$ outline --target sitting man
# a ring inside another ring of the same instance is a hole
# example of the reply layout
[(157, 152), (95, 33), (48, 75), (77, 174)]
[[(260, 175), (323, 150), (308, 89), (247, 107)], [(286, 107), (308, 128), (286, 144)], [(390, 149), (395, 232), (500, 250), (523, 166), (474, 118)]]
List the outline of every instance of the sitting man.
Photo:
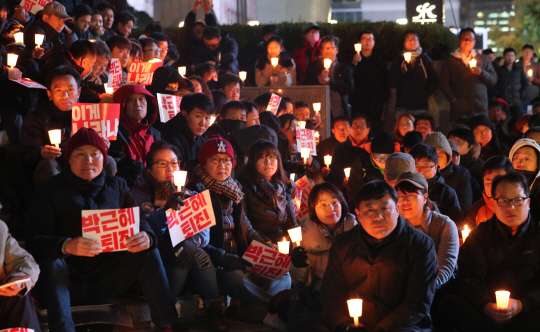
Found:
[(533, 139), (524, 138), (519, 140), (513, 145), (508, 158), (512, 161), (515, 171), (524, 175), (529, 186), (531, 200), (533, 203), (530, 209), (530, 213), (536, 221), (540, 216), (540, 191), (540, 180), (536, 180), (540, 177), (540, 147)]
[[(330, 251), (328, 264), (321, 286), (321, 304), (323, 314), (332, 331), (429, 331), (431, 326), (429, 311), (434, 294), (438, 270), (437, 256), (433, 242), (427, 235), (415, 229), (399, 214), (398, 197), (396, 191), (384, 181), (375, 181), (366, 184), (356, 193), (354, 205), (359, 225), (347, 232), (337, 235)], [(360, 319), (361, 327), (355, 327), (347, 307), (347, 300), (357, 298), (363, 299), (362, 315)]]
[(65, 157), (69, 164), (69, 168), (37, 189), (27, 221), (27, 242), (29, 252), (33, 254), (40, 266), (42, 272), (33, 294), (48, 309), (48, 323), (51, 331), (65, 331), (76, 332), (70, 309), (71, 305), (101, 304), (127, 291), (137, 281), (149, 305), (152, 319), (157, 331), (169, 331), (176, 319), (175, 300), (171, 293), (159, 254), (156, 248), (157, 241), (150, 228), (144, 220), (140, 220), (140, 232), (124, 240), (128, 251), (102, 253), (102, 243), (82, 236), (81, 211), (86, 210), (129, 208), (135, 206), (133, 198), (125, 181), (117, 177), (105, 175), (103, 164), (107, 156), (105, 144), (99, 135), (92, 129), (81, 128), (67, 143)]
[(214, 134), (218, 134), (224, 138), (228, 140), (233, 131), (234, 131), (246, 128), (247, 109), (243, 102), (237, 101), (229, 101), (222, 106), (220, 114), (220, 120), (215, 122), (212, 126), (209, 127), (205, 135), (209, 137), (213, 136)]
[[(535, 331), (540, 323), (540, 297), (538, 293), (540, 282), (538, 278), (540, 267), (536, 253), (540, 250), (540, 232), (538, 221), (532, 218), (529, 212), (530, 207), (529, 188), (527, 181), (523, 175), (516, 172), (511, 172), (494, 178), (491, 192), (494, 203), (494, 216), (474, 229), (469, 235), (461, 248), (458, 260), (459, 272), (457, 278), (457, 294), (448, 296), (444, 301), (442, 311), (446, 314), (448, 331), (492, 332), (497, 331)], [(510, 292), (508, 306), (499, 309), (495, 292), (502, 290)]]
[[(333, 156), (334, 150), (340, 143), (344, 143), (347, 139), (350, 134), (350, 122), (348, 118), (344, 116), (340, 117), (336, 117), (333, 122), (333, 126), (331, 131), (332, 135), (325, 139), (320, 142), (317, 147), (317, 155), (316, 159), (318, 160), (320, 165), (324, 165), (324, 156), (328, 155)], [(323, 174), (327, 175), (331, 170), (325, 166), (322, 170)]]
[(218, 85), (219, 90), (223, 91), (229, 100), (233, 101), (240, 101), (240, 96), (241, 88), (243, 88), (243, 81), (236, 75), (230, 73), (226, 73), (219, 76)]

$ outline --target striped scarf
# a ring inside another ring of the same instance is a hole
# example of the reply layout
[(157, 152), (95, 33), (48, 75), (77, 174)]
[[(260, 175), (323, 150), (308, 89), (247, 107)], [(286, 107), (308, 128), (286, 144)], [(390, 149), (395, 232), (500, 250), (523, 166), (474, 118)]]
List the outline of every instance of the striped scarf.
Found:
[(201, 180), (204, 186), (211, 191), (218, 194), (223, 195), (232, 200), (235, 204), (239, 204), (242, 200), (244, 198), (244, 194), (238, 184), (233, 178), (229, 176), (225, 181), (220, 182), (215, 180), (199, 165), (197, 165), (194, 170), (196, 174)]

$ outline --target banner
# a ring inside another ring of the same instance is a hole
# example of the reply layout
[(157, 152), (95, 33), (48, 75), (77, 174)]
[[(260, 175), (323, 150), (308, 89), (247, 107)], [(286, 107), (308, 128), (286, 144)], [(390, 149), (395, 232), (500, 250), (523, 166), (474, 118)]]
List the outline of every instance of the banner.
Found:
[(316, 156), (317, 155), (316, 150), (316, 145), (314, 133), (316, 131), (309, 129), (296, 128), (296, 133), (297, 145), (299, 152), (301, 148), (306, 148), (306, 147), (310, 148), (310, 155)]
[(72, 107), (72, 135), (76, 133), (80, 127), (92, 128), (102, 137), (112, 140), (116, 140), (118, 131), (120, 110), (120, 104), (111, 104), (101, 103), (97, 104), (81, 103), (75, 103)]
[(160, 117), (161, 121), (164, 123), (168, 121), (172, 118), (178, 113), (180, 112), (180, 105), (182, 97), (180, 97), (173, 95), (163, 94), (157, 93), (158, 104)]
[(130, 84), (151, 85), (152, 81), (153, 75), (156, 69), (163, 66), (163, 61), (151, 62), (134, 62), (136, 61), (130, 63), (128, 69), (128, 73), (126, 83)]
[(311, 182), (306, 175), (296, 182), (298, 192), (301, 192), (301, 202), (299, 210), (297, 217), (297, 220), (299, 223), (305, 220), (309, 217), (308, 206), (308, 198), (311, 191), (314, 185)]
[(272, 112), (275, 116), (276, 115), (281, 101), (281, 97), (280, 96), (273, 93), (272, 94), (270, 100), (266, 109), (266, 111)]
[(243, 258), (253, 264), (253, 267), (247, 269), (249, 272), (272, 280), (277, 280), (284, 276), (289, 270), (289, 266), (291, 262), (291, 257), (281, 253), (277, 250), (271, 248), (257, 241), (252, 241), (245, 253)]
[(111, 87), (116, 89), (117, 88), (121, 87), (123, 79), (122, 72), (121, 64), (119, 59), (113, 58), (111, 61), (109, 74), (108, 76), (108, 80), (107, 87), (111, 88)]
[(167, 221), (172, 244), (174, 246), (188, 238), (204, 230), (216, 225), (216, 221), (213, 209), (209, 189), (184, 201), (185, 205), (178, 211), (170, 209), (166, 211)]
[(34, 332), (34, 329), (28, 328), (10, 328), (6, 329), (0, 330), (0, 332)]
[[(19, 5), (24, 8), (28, 11), (35, 15), (38, 11), (42, 10), (43, 8), (47, 3), (51, 2), (51, 0), (22, 0)], [(32, 45), (27, 45), (30, 46), (34, 46)]]
[(140, 224), (139, 207), (132, 207), (134, 208), (118, 209), (88, 210), (82, 210), (82, 219), (83, 237), (101, 242), (103, 252), (123, 251), (128, 249), (125, 245), (126, 239), (134, 235), (139, 233)]
[(28, 88), (47, 89), (47, 88), (39, 83), (27, 78), (22, 78), (18, 80), (10, 80), (16, 83), (20, 84)]

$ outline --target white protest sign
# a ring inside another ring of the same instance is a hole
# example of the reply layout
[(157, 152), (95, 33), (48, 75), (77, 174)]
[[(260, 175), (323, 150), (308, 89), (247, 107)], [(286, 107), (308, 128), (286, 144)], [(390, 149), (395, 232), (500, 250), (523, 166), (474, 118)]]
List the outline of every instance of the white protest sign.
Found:
[(111, 61), (109, 73), (107, 86), (110, 88), (119, 88), (122, 84), (123, 79), (122, 72), (121, 64), (119, 59), (113, 58)]
[(272, 93), (270, 100), (266, 109), (266, 111), (272, 112), (275, 116), (276, 115), (280, 104), (281, 98), (279, 95)]
[(82, 219), (83, 237), (101, 242), (103, 252), (123, 251), (128, 249), (125, 245), (127, 238), (139, 233), (140, 224), (139, 207), (132, 207), (134, 208), (118, 209), (86, 210), (82, 210)]
[(43, 9), (46, 4), (52, 1), (50, 0), (22, 0), (19, 5), (24, 8), (29, 12), (30, 12), (35, 15), (38, 12)]
[(254, 266), (248, 269), (249, 272), (272, 280), (277, 280), (284, 276), (289, 270), (289, 266), (291, 261), (291, 257), (281, 253), (277, 250), (271, 248), (257, 241), (252, 241), (250, 245), (244, 254), (243, 258)]
[(297, 128), (296, 130), (296, 134), (297, 144), (298, 149), (305, 148), (310, 148), (310, 155), (316, 156), (317, 155), (316, 150), (316, 145), (314, 133), (314, 130), (308, 129)]
[(157, 93), (158, 104), (160, 117), (161, 121), (165, 123), (175, 116), (180, 110), (181, 97), (173, 95), (163, 94)]
[(301, 202), (299, 210), (297, 217), (297, 221), (300, 223), (309, 217), (309, 209), (307, 204), (309, 195), (314, 185), (312, 183), (306, 176), (304, 176), (296, 182), (298, 192), (301, 192)]

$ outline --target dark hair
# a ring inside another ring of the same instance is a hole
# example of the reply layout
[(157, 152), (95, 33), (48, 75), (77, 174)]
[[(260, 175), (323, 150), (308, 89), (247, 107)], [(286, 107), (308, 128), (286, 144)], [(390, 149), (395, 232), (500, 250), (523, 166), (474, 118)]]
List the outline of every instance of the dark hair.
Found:
[(227, 103), (229, 100), (225, 94), (225, 93), (219, 90), (211, 91), (212, 95), (212, 99), (214, 102), (215, 106), (215, 110), (214, 114), (219, 114), (221, 113), (221, 109), (225, 103)]
[(93, 56), (96, 56), (96, 49), (93, 43), (88, 40), (77, 40), (70, 46), (69, 51), (69, 52), (74, 59), (76, 59), (87, 56), (89, 54)]
[(402, 118), (407, 117), (413, 124), (414, 127), (415, 118), (412, 114), (408, 113), (404, 112), (406, 113), (401, 113), (396, 120), (396, 123), (394, 128), (393, 135), (394, 140), (401, 143), (403, 141), (403, 137), (400, 132), (399, 129), (399, 124)]
[(101, 2), (96, 5), (95, 4), (94, 10), (102, 14), (105, 9), (109, 9), (113, 11), (113, 12), (116, 10), (114, 5), (111, 4), (107, 2)]
[(418, 39), (419, 41), (420, 39), (420, 34), (415, 30), (409, 29), (408, 31), (407, 29), (403, 35), (403, 39), (405, 42), (405, 40), (407, 36), (407, 35), (414, 34)]
[(124, 11), (115, 15), (114, 20), (113, 26), (116, 27), (118, 27), (118, 23), (122, 23), (122, 25), (126, 25), (129, 21), (132, 21), (135, 25), (136, 23), (136, 19), (134, 15), (127, 11)]
[(280, 182), (285, 185), (288, 185), (290, 182), (283, 168), (282, 163), (282, 159), (279, 151), (277, 147), (272, 143), (266, 140), (259, 140), (252, 145), (249, 151), (248, 161), (242, 173), (246, 175), (250, 179), (254, 182), (260, 182), (263, 178), (261, 174), (257, 171), (256, 166), (257, 161), (262, 157), (266, 155), (273, 154), (277, 157), (277, 169), (275, 173), (272, 177), (272, 182)]
[(90, 15), (92, 16), (94, 12), (88, 5), (84, 4), (80, 4), (76, 6), (75, 7), (72, 12), (71, 17), (72, 15), (75, 19), (76, 20), (81, 17), (86, 15)]
[(489, 101), (488, 106), (488, 110), (489, 108), (493, 108), (497, 107), (501, 109), (502, 110), (504, 110), (503, 104), (500, 102), (496, 100), (491, 100), (493, 101)]
[(111, 58), (111, 51), (108, 47), (106, 43), (102, 41), (95, 41), (93, 44), (96, 50), (96, 56), (101, 57), (107, 58), (110, 62)]
[(434, 117), (428, 114), (421, 114), (415, 117), (414, 128), (416, 128), (418, 121), (422, 120), (427, 121), (425, 120), (429, 121), (432, 129), (433, 131), (435, 128), (435, 121)]
[(196, 67), (194, 71), (194, 74), (198, 76), (203, 77), (204, 75), (205, 74), (213, 70), (217, 72), (218, 71), (215, 65), (209, 63), (205, 63)]
[(474, 129), (479, 126), (485, 126), (489, 128), (490, 128), (493, 137), (496, 138), (497, 134), (495, 126), (489, 118), (488, 116), (484, 115), (478, 115), (471, 118), (468, 123), (470, 129), (474, 132)]
[(372, 35), (375, 40), (375, 37), (373, 31), (369, 30), (364, 30), (359, 33), (359, 37), (358, 40), (362, 40), (361, 39), (364, 34), (368, 34)]
[[(265, 111), (267, 106), (270, 101), (272, 94), (273, 93), (267, 92), (256, 97), (253, 101), (259, 111), (262, 107), (266, 108), (263, 110)], [(287, 109), (287, 106), (285, 102), (282, 97), (277, 111), (276, 114), (280, 114), (281, 111)]]
[(393, 201), (397, 204), (397, 193), (393, 187), (389, 185), (386, 181), (378, 180), (369, 182), (363, 185), (354, 196), (354, 207), (357, 208), (360, 206), (361, 202), (369, 200), (377, 200), (382, 198), (386, 196), (386, 195), (390, 195)]
[(318, 218), (316, 214), (315, 208), (319, 200), (320, 195), (323, 193), (327, 193), (338, 199), (340, 203), (341, 207), (341, 215), (340, 219), (337, 223), (342, 223), (345, 219), (349, 212), (349, 208), (347, 202), (344, 197), (340, 189), (333, 184), (327, 181), (320, 183), (316, 184), (312, 189), (308, 197), (308, 212), (310, 220), (320, 225), (324, 225)]
[(272, 42), (278, 42), (280, 46), (282, 49), (284, 48), (283, 39), (278, 36), (271, 36), (266, 43), (266, 45), (268, 45)]
[(119, 35), (114, 35), (116, 36), (112, 36), (106, 40), (106, 44), (113, 53), (115, 47), (119, 48), (120, 49), (127, 49), (131, 50), (132, 48), (132, 44), (130, 40), (129, 39)]
[(425, 188), (419, 188), (415, 185), (407, 181), (401, 181), (395, 188), (396, 192), (401, 191), (405, 193), (415, 193), (419, 191), (424, 195), (424, 194), (428, 193), (427, 189)]
[(412, 147), (409, 153), (414, 159), (419, 161), (423, 159), (426, 159), (435, 163), (436, 164), (438, 164), (438, 157), (436, 149), (428, 145), (424, 144), (417, 144), (413, 147)]
[(146, 38), (140, 39), (139, 41), (143, 51), (143, 55), (144, 55), (145, 49), (148, 45), (155, 44), (157, 47), (158, 45), (158, 41), (153, 38), (148, 37)]
[(446, 137), (455, 136), (465, 141), (469, 144), (470, 147), (474, 146), (474, 145), (476, 141), (474, 134), (470, 128), (465, 125), (454, 125), (448, 133)]
[(276, 26), (272, 24), (273, 25), (264, 25), (262, 28), (262, 35), (270, 34), (277, 35), (279, 34), (279, 30)]
[(483, 50), (482, 53), (483, 54), (487, 56), (487, 55), (494, 54), (493, 50), (490, 48)]
[(216, 38), (216, 39), (220, 39), (221, 37), (221, 31), (219, 28), (212, 26), (206, 26), (203, 32), (203, 38), (209, 40)]
[(525, 44), (522, 48), (522, 51), (526, 49), (530, 49), (530, 50), (534, 51), (534, 47), (533, 46), (529, 44)]
[(462, 29), (461, 29), (459, 33), (459, 38), (461, 38), (463, 34), (467, 32), (471, 32), (475, 38), (476, 36), (476, 34), (473, 28), (467, 27)]
[(483, 164), (483, 165), (481, 169), (481, 174), (482, 178), (488, 173), (492, 172), (492, 171), (501, 169), (508, 173), (515, 170), (512, 163), (507, 156), (495, 156), (490, 158)]
[(515, 55), (516, 53), (515, 49), (514, 49), (510, 47), (511, 48), (505, 48), (503, 52), (503, 56), (504, 56), (508, 53), (511, 52), (513, 52)]
[(53, 82), (56, 78), (64, 76), (71, 76), (75, 79), (78, 89), (81, 85), (81, 79), (80, 75), (73, 67), (69, 66), (61, 66), (53, 69), (49, 72), (48, 71), (46, 82), (47, 89), (50, 91)]
[(153, 32), (149, 37), (154, 39), (157, 41), (166, 41), (169, 45), (171, 42), (171, 41), (169, 37), (163, 33), (161, 32)]
[(248, 114), (254, 111), (253, 110), (253, 109), (257, 110), (257, 108), (255, 104), (251, 101), (247, 100), (241, 100), (241, 101), (244, 105), (246, 107), (247, 113)]
[(294, 103), (294, 108), (301, 108), (308, 107), (309, 109), (309, 105), (304, 101), (298, 101)]
[(196, 93), (192, 94), (187, 94), (183, 96), (181, 102), (180, 107), (181, 111), (186, 111), (188, 114), (196, 108), (198, 108), (203, 111), (207, 114), (212, 115), (215, 111), (215, 107), (213, 102), (207, 95), (200, 93)]
[(350, 123), (352, 126), (352, 124), (355, 120), (360, 118), (364, 119), (368, 128), (371, 128), (370, 122), (368, 116), (362, 113), (357, 113), (352, 116)]
[(523, 137), (526, 138), (527, 138), (527, 135), (531, 133), (540, 133), (540, 126), (534, 126), (532, 127), (531, 127), (524, 133)]
[(243, 88), (243, 82), (240, 78), (240, 77), (234, 74), (230, 73), (226, 73), (219, 76), (218, 81), (218, 89), (223, 89), (227, 86), (231, 84), (239, 84), (240, 88)]
[(526, 179), (524, 175), (515, 171), (511, 171), (504, 175), (497, 176), (493, 179), (491, 195), (495, 200), (495, 195), (496, 189), (499, 184), (504, 182), (507, 183), (519, 184), (523, 189), (527, 198), (530, 196), (530, 191), (529, 186)]
[(298, 122), (298, 118), (293, 114), (287, 113), (278, 117), (278, 119), (280, 123), (280, 128), (284, 128), (288, 126), (290, 127), (290, 123), (294, 120), (297, 120)]
[(247, 116), (247, 110), (245, 106), (242, 102), (238, 101), (227, 101), (222, 107), (220, 113), (220, 117), (223, 119), (225, 119), (229, 110), (240, 109), (245, 111)]
[(338, 48), (339, 46), (339, 38), (335, 36), (331, 35), (326, 35), (328, 36), (323, 37), (320, 43), (321, 47), (322, 47), (323, 44), (327, 42), (332, 42), (334, 46), (334, 47)]
[(420, 144), (423, 142), (423, 137), (421, 133), (417, 131), (411, 131), (407, 133), (406, 133), (402, 141), (404, 149), (405, 148), (410, 149), (414, 147), (415, 145)]
[(175, 146), (166, 141), (162, 140), (157, 140), (152, 143), (152, 144), (145, 158), (146, 167), (147, 169), (151, 169), (154, 163), (154, 158), (156, 154), (160, 151), (165, 150), (170, 150), (176, 154), (177, 158), (181, 160), (182, 157), (181, 157), (179, 149)]
[(350, 127), (350, 121), (348, 117), (344, 115), (339, 115), (341, 116), (338, 116), (333, 119), (332, 127), (333, 129), (336, 124), (336, 123), (341, 121), (343, 122), (347, 122), (349, 125)]
[(197, 76), (192, 76), (188, 78), (191, 81), (195, 80), (200, 84), (202, 89), (202, 93), (203, 93), (209, 97), (209, 98), (213, 99), (212, 93), (209, 88), (208, 86), (201, 77)]
[(154, 33), (159, 33), (163, 34), (164, 33), (164, 29), (160, 22), (152, 22), (147, 25), (144, 30), (144, 34), (149, 37)]
[(130, 56), (139, 56), (142, 62), (143, 54), (143, 50), (140, 41), (134, 38), (130, 38), (131, 44)]
[(275, 132), (276, 136), (279, 136), (280, 132), (280, 122), (277, 116), (270, 112), (261, 112), (259, 115), (259, 120), (261, 125), (264, 125), (270, 128)]
[(175, 62), (179, 60), (181, 55), (179, 50), (177, 46), (175, 44), (171, 43), (168, 44), (168, 49), (166, 57), (167, 58), (170, 60), (175, 61)]

